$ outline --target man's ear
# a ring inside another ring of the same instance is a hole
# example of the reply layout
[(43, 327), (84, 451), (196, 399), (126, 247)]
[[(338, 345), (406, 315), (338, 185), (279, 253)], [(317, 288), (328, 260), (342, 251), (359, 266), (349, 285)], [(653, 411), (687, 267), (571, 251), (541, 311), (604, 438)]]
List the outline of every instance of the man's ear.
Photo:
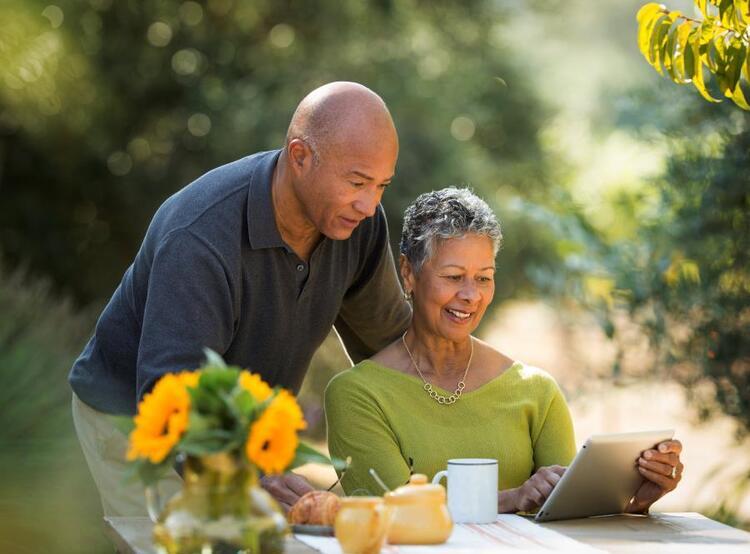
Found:
[(301, 176), (312, 168), (313, 159), (313, 155), (312, 151), (306, 142), (299, 138), (293, 138), (287, 145), (287, 152), (290, 166), (295, 175)]

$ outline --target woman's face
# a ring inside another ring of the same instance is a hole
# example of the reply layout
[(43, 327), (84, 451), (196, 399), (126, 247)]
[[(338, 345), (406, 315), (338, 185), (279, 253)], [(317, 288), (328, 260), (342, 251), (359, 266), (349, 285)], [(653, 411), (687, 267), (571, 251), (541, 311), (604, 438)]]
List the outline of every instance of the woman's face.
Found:
[(464, 339), (477, 328), (494, 294), (494, 276), (495, 268), (493, 243), (489, 237), (468, 233), (462, 237), (442, 240), (436, 243), (432, 257), (424, 263), (420, 272), (415, 276), (408, 261), (402, 255), (401, 270), (406, 289), (412, 292), (415, 324), (438, 337), (456, 341)]

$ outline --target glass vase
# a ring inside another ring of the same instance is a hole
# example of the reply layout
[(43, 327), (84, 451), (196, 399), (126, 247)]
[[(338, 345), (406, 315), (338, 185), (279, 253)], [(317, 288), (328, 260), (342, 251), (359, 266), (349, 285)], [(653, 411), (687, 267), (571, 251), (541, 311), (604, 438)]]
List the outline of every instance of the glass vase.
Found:
[(286, 520), (277, 503), (259, 484), (257, 470), (253, 467), (238, 463), (234, 457), (223, 453), (202, 457), (188, 457), (184, 466), (184, 483), (182, 491), (170, 499), (159, 514), (154, 513), (155, 498), (153, 489), (146, 490), (150, 514), (155, 523), (153, 534), (155, 547), (160, 554), (273, 554), (283, 552), (285, 535), (289, 532)]

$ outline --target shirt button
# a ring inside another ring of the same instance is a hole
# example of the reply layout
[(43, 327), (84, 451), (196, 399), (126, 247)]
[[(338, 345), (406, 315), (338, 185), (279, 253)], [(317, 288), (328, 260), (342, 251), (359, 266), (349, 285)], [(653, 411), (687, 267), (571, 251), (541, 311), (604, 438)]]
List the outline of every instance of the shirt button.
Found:
[(297, 271), (302, 272), (304, 270), (305, 266), (302, 264), (298, 264), (296, 267)]

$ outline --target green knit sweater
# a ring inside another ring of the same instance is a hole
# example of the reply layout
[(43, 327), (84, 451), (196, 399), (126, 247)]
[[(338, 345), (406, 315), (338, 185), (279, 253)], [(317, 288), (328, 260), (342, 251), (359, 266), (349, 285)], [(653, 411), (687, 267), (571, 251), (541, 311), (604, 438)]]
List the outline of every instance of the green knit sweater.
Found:
[[(556, 464), (567, 466), (575, 455), (574, 431), (566, 402), (553, 377), (539, 369), (516, 362), (502, 374), (479, 388), (465, 394), (452, 406), (439, 405), (424, 391), (422, 380), (368, 360), (334, 377), (326, 388), (325, 399), (330, 455), (343, 459), (351, 455), (352, 463), (341, 482), (346, 494), (382, 494), (382, 490), (367, 472), (372, 467), (391, 489), (404, 484), (409, 478), (409, 459), (413, 459), (413, 471), (431, 476), (445, 467), (449, 458), (498, 458), (499, 486), (501, 490), (521, 486), (539, 467)], [(449, 393), (435, 386), (440, 393)]]

